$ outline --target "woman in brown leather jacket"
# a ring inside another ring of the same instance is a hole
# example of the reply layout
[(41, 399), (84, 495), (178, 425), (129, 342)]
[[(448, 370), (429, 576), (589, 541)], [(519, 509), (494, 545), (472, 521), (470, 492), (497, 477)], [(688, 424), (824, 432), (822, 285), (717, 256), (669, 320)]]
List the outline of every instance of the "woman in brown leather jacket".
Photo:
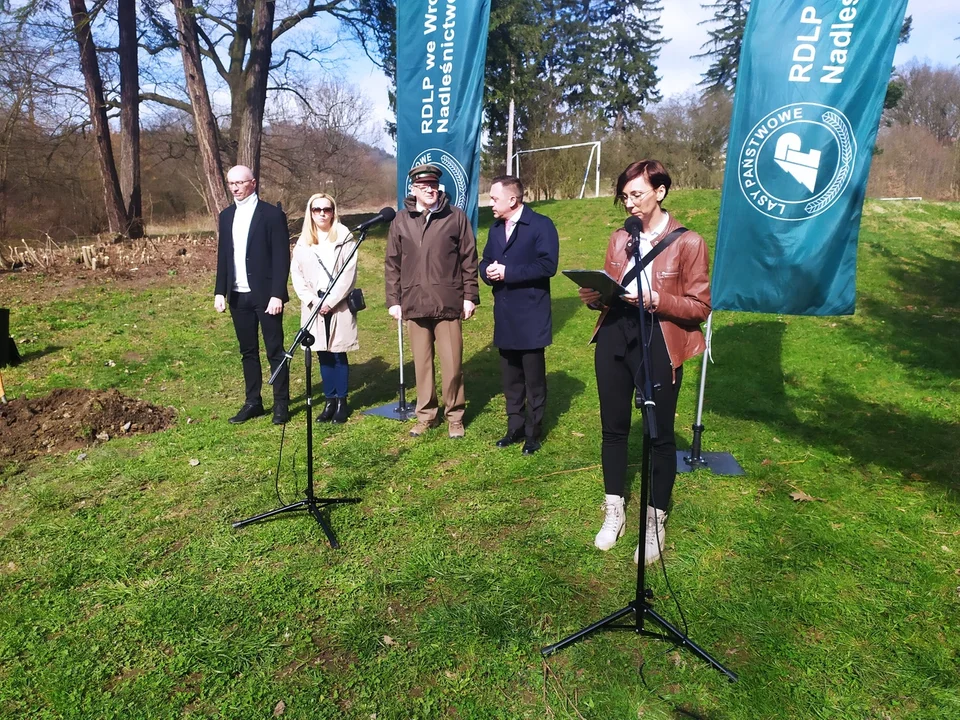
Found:
[[(593, 334), (602, 431), (602, 463), (605, 487), (604, 520), (594, 544), (603, 551), (612, 547), (625, 531), (624, 495), (628, 461), (628, 441), (636, 386), (642, 388), (644, 379), (638, 305), (642, 302), (646, 315), (644, 343), (649, 347), (658, 437), (651, 442), (653, 464), (647, 520), (645, 564), (655, 562), (663, 551), (666, 513), (676, 475), (675, 414), (684, 361), (704, 351), (706, 345), (700, 327), (710, 312), (708, 252), (702, 237), (685, 229), (660, 206), (670, 190), (671, 180), (663, 165), (654, 159), (631, 163), (617, 179), (615, 202), (641, 222), (640, 247), (641, 258), (678, 229), (682, 231), (641, 273), (635, 270), (630, 234), (621, 227), (610, 236), (604, 270), (629, 290), (606, 307), (600, 303), (600, 293), (583, 287), (579, 297), (591, 307), (602, 311)], [(634, 561), (640, 561), (638, 546)]]

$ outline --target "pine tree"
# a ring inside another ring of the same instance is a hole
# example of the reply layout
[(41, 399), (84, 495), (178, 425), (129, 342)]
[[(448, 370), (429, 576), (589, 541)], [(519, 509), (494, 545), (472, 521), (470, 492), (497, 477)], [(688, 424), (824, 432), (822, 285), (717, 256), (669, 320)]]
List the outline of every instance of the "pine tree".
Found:
[(639, 111), (649, 103), (660, 99), (656, 62), (663, 43), (659, 20), (662, 9), (657, 0), (593, 0), (590, 5), (590, 51), (587, 62), (578, 67), (587, 72), (589, 80), (583, 83), (583, 100), (593, 105), (607, 120), (615, 132), (622, 132), (630, 115)]
[(712, 58), (712, 62), (699, 83), (708, 92), (719, 90), (733, 92), (736, 82), (739, 61), (747, 15), (750, 4), (749, 0), (718, 0), (710, 4), (701, 5), (705, 9), (714, 9), (714, 17), (698, 24), (712, 24), (718, 26), (708, 31), (709, 40), (701, 46), (702, 53), (691, 56), (695, 58)]

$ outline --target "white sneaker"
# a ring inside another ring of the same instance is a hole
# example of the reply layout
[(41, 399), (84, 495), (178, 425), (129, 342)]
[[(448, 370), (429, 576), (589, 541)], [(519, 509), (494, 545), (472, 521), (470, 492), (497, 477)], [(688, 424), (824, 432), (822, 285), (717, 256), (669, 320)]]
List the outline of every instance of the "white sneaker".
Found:
[[(666, 511), (660, 510), (648, 505), (647, 510), (647, 521), (645, 535), (645, 565), (649, 565), (658, 561), (663, 551), (665, 542), (665, 524), (667, 517)], [(634, 560), (635, 564), (639, 562), (639, 544), (635, 551)]]
[(625, 533), (625, 521), (624, 498), (620, 496), (607, 494), (601, 508), (604, 513), (604, 520), (601, 528), (595, 538), (595, 546), (601, 550), (608, 550), (614, 546), (618, 538)]

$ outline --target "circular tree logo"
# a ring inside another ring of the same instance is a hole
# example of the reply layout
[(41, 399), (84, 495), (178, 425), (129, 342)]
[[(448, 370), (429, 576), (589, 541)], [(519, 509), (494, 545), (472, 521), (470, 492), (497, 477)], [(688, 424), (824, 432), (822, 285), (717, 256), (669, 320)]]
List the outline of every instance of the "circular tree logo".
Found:
[[(467, 196), (467, 175), (463, 166), (456, 157), (444, 150), (433, 148), (424, 151), (417, 156), (411, 164), (410, 168), (423, 164), (432, 164), (441, 167), (444, 172), (440, 179), (440, 186), (449, 197), (451, 204), (462, 210), (466, 210)], [(411, 182), (408, 176), (406, 181), (405, 196), (410, 194)]]
[(800, 221), (814, 217), (824, 212), (838, 200), (848, 186), (853, 170), (857, 148), (852, 126), (844, 114), (835, 108), (815, 103), (793, 103), (770, 112), (753, 127), (741, 149), (738, 170), (740, 188), (744, 196), (753, 207), (766, 216), (784, 221)]

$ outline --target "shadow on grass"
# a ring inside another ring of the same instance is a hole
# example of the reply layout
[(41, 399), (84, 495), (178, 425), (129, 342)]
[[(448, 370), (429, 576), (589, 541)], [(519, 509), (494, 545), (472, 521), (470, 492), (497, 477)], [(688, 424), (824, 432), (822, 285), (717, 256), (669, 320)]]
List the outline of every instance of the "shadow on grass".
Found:
[(888, 270), (899, 287), (897, 299), (893, 304), (874, 296), (862, 296), (858, 302), (859, 310), (876, 322), (848, 327), (846, 332), (852, 339), (870, 347), (887, 353), (891, 360), (906, 367), (937, 372), (947, 377), (960, 377), (960, 362), (956, 359), (960, 353), (960, 259), (960, 241), (953, 240), (945, 253), (953, 257), (947, 258), (921, 251), (908, 263), (877, 243), (872, 243), (870, 248), (890, 262)]
[[(955, 459), (960, 453), (960, 424), (942, 422), (888, 403), (869, 402), (853, 394), (841, 383), (830, 377), (823, 378), (823, 389), (795, 388), (788, 398), (780, 357), (784, 325), (774, 321), (760, 321), (717, 329), (714, 335), (715, 346), (723, 349), (723, 359), (728, 371), (714, 372), (707, 387), (711, 410), (718, 414), (775, 426), (779, 433), (787, 433), (809, 445), (852, 460), (862, 466), (877, 465), (910, 478), (941, 484), (955, 493), (960, 487)], [(812, 417), (810, 422), (800, 417)]]
[(21, 362), (26, 363), (32, 360), (38, 359), (45, 356), (56, 352), (64, 348), (63, 346), (50, 344), (44, 347), (31, 350), (25, 353), (21, 352)]
[(548, 399), (547, 399), (543, 424), (543, 434), (546, 438), (558, 424), (560, 419), (570, 408), (573, 398), (584, 392), (585, 386), (583, 381), (565, 371), (548, 372), (547, 377)]
[[(502, 393), (499, 350), (492, 344), (492, 341), (465, 361), (463, 369), (467, 400), (467, 422), (482, 411), (494, 397)], [(550, 373), (549, 364), (547, 368), (549, 398), (547, 403), (544, 432), (556, 425), (560, 413), (555, 411), (556, 402), (562, 403), (563, 410), (569, 409), (571, 399), (576, 394), (582, 392), (585, 386), (582, 382), (564, 373)], [(578, 298), (572, 297), (552, 299), (553, 334), (554, 338), (582, 304)], [(500, 407), (500, 412), (504, 413), (504, 408)]]

